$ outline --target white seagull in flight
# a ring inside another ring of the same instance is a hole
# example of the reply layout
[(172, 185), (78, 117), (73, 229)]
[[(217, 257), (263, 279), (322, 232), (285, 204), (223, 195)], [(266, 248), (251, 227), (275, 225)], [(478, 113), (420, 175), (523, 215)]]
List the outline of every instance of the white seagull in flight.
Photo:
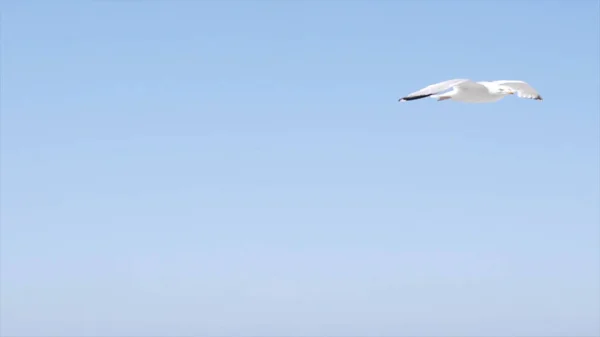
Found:
[[(434, 98), (440, 101), (449, 99), (455, 101), (469, 103), (490, 103), (498, 101), (508, 95), (518, 94), (517, 97), (538, 100), (542, 101), (542, 98), (536, 90), (526, 82), (517, 80), (509, 80), (487, 81), (475, 82), (468, 79), (454, 79), (430, 85), (420, 90), (399, 99), (400, 102), (422, 99), (428, 97)], [(439, 94), (449, 89), (453, 90), (442, 94)]]

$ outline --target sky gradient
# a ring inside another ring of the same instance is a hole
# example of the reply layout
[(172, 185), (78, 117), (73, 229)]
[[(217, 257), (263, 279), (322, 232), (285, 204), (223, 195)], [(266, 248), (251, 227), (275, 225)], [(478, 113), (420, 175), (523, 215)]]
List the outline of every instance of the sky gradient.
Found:
[[(537, 336), (600, 336), (600, 25), (598, 1), (74, 1), (7, 1), (1, 3), (0, 226), (0, 335), (5, 336)], [(481, 80), (518, 79), (528, 81), (544, 96), (544, 102), (509, 97), (495, 104), (472, 105), (429, 99), (398, 104), (398, 98), (432, 83), (454, 78)]]

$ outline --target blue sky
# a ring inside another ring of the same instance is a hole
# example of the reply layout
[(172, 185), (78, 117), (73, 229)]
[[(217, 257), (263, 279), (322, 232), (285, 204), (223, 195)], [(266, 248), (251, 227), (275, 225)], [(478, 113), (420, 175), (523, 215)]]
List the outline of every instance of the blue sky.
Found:
[[(579, 336), (600, 335), (600, 126), (599, 5), (594, 1), (8, 1), (2, 3), (1, 131), (0, 334), (6, 336)], [(454, 78), (526, 80), (541, 92), (544, 102), (509, 97), (495, 104), (475, 105), (427, 100), (399, 104), (397, 98), (435, 82)]]

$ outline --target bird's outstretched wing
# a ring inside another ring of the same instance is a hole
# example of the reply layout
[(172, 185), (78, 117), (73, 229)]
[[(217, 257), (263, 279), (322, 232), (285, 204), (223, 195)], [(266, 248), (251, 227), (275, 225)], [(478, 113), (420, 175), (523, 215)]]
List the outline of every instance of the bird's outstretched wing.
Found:
[(453, 79), (433, 84), (419, 90), (399, 99), (400, 102), (413, 100), (423, 98), (440, 93), (447, 90), (451, 88), (458, 87), (465, 89), (471, 88), (474, 89), (487, 89), (482, 85), (472, 81), (468, 79)]
[(537, 91), (537, 90), (527, 83), (523, 81), (517, 80), (498, 80), (492, 82), (496, 84), (509, 87), (517, 92), (517, 96), (521, 98), (540, 100), (544, 100)]

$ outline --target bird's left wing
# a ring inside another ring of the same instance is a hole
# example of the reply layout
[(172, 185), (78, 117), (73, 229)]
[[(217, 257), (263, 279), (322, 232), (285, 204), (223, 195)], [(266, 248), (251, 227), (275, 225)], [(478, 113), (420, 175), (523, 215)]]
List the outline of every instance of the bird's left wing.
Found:
[(497, 81), (493, 81), (495, 84), (509, 87), (517, 92), (517, 96), (521, 98), (533, 99), (538, 100), (543, 100), (539, 93), (532, 86), (527, 83), (523, 81), (515, 80), (499, 80)]
[(471, 82), (470, 80), (466, 79), (454, 79), (432, 84), (417, 91), (407, 95), (398, 100), (402, 102), (427, 97), (447, 90), (461, 84), (465, 84)]

